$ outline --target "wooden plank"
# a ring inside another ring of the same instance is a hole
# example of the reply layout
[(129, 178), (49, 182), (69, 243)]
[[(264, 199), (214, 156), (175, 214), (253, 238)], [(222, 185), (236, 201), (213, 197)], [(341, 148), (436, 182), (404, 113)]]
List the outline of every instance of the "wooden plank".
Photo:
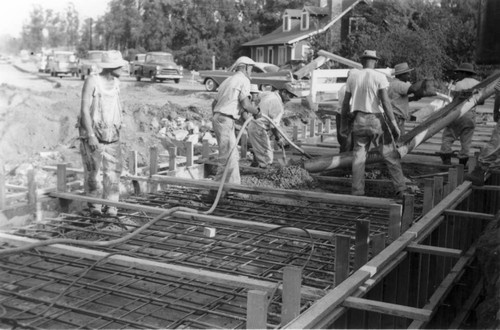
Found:
[(349, 277), (350, 252), (350, 236), (338, 234), (335, 237), (335, 286), (339, 286), (343, 281)]
[(249, 290), (247, 296), (247, 300), (246, 329), (267, 329), (268, 302), (267, 293), (263, 291), (255, 290)]
[(370, 220), (356, 220), (355, 244), (354, 267), (354, 271), (358, 270), (362, 266), (366, 263), (368, 259), (369, 247), (368, 242), (369, 244), (369, 238)]
[(444, 214), (462, 217), (468, 219), (473, 219), (490, 220), (494, 220), (495, 216), (495, 215), (477, 212), (464, 211), (462, 210), (446, 209), (448, 210), (444, 210)]
[(424, 182), (424, 191), (423, 208), (422, 213), (425, 214), (431, 210), (433, 206), (433, 192), (434, 192), (433, 188), (434, 180), (432, 179), (425, 179)]
[[(339, 194), (319, 193), (299, 190), (285, 189), (280, 189), (261, 187), (253, 187), (226, 183), (223, 187), (223, 191), (231, 191), (256, 195), (261, 195), (286, 198), (290, 199), (309, 200), (318, 202), (323, 201), (336, 204), (353, 205), (368, 207), (372, 207), (389, 208), (391, 199), (371, 197), (361, 196), (354, 196)], [(159, 183), (174, 184), (184, 186), (199, 187), (209, 189), (218, 189), (221, 183), (210, 180), (193, 180), (181, 178), (162, 176), (156, 175), (149, 179)], [(147, 181), (147, 178), (129, 176), (126, 178)]]
[(281, 323), (285, 324), (290, 322), (297, 317), (300, 313), (301, 291), (302, 271), (302, 267), (292, 266), (286, 266), (283, 271), (283, 285), (282, 302)]
[(428, 321), (431, 315), (431, 311), (429, 310), (417, 308), (390, 303), (370, 300), (368, 299), (353, 297), (349, 297), (341, 304), (346, 307), (359, 309), (374, 312), (417, 320), (424, 321)]
[(402, 222), (402, 214), (403, 206), (399, 204), (392, 204), (390, 205), (389, 216), (389, 220), (388, 237), (390, 241), (392, 241), (396, 239), (400, 236), (401, 232)]
[(186, 151), (186, 167), (188, 167), (193, 166), (194, 154), (194, 148), (193, 143), (192, 141), (188, 141), (185, 143)]
[[(150, 146), (150, 163), (149, 170), (150, 176), (155, 175), (158, 171), (158, 149), (156, 146), (152, 146), (151, 148)], [(154, 182), (149, 182), (149, 192), (152, 193), (156, 193), (158, 189), (158, 185)]]
[[(164, 262), (160, 262), (117, 254), (112, 254), (96, 250), (61, 244), (55, 244), (37, 248), (38, 250), (53, 253), (57, 253), (80, 258), (87, 258), (93, 260), (100, 260), (106, 257), (106, 262), (127, 267), (133, 267), (150, 271), (155, 271), (159, 273), (164, 274), (195, 279), (199, 281), (204, 281), (217, 283), (237, 288), (246, 288), (267, 291), (273, 291), (276, 287), (276, 283), (253, 279), (249, 277), (240, 275), (234, 275), (204, 270), (199, 268), (195, 268), (168, 264)], [(0, 239), (5, 242), (19, 246), (23, 246), (39, 242), (38, 240), (29, 238), (6, 234), (0, 232)]]
[[(67, 164), (63, 163), (64, 164), (57, 164), (57, 182), (56, 184), (57, 192), (63, 193), (67, 192), (68, 187), (67, 184)], [(66, 199), (60, 198), (59, 199), (59, 206), (61, 211), (64, 212), (68, 212), (70, 203), (70, 201)]]
[(173, 146), (175, 147), (170, 147), (168, 148), (169, 156), (169, 167), (168, 165), (169, 171), (175, 171), (177, 168), (177, 160), (176, 162), (177, 154), (177, 147)]
[[(398, 287), (396, 295), (396, 303), (400, 305), (409, 306), (410, 284), (410, 258), (404, 258), (397, 269), (397, 281)], [(396, 318), (395, 320), (394, 327), (398, 329), (407, 328), (409, 321), (403, 318)]]
[(433, 246), (414, 243), (408, 245), (407, 250), (410, 252), (426, 254), (433, 255), (448, 257), (454, 258), (458, 258), (463, 255), (463, 251), (458, 249), (454, 249), (442, 247)]
[[(372, 236), (370, 241), (371, 247), (371, 254), (372, 256), (376, 255), (382, 251), (385, 247), (385, 233), (380, 233)], [(366, 327), (370, 329), (377, 329), (381, 328), (381, 313), (368, 313)], [(373, 300), (379, 301), (383, 301), (383, 286), (381, 282), (372, 288), (368, 294), (368, 297)]]
[(208, 159), (210, 155), (210, 148), (209, 141), (205, 139), (202, 142), (202, 158), (204, 159)]
[(296, 126), (293, 126), (292, 141), (296, 142), (297, 140), (298, 142), (298, 126), (294, 125)]
[(248, 134), (242, 134), (240, 144), (240, 155), (241, 159), (246, 159), (247, 155), (248, 147)]
[(27, 201), (29, 205), (33, 205), (36, 203), (37, 199), (37, 184), (35, 180), (35, 171), (32, 167), (31, 169), (29, 169), (27, 174), (28, 180), (28, 186)]
[(433, 183), (433, 205), (436, 205), (442, 200), (443, 196), (443, 188), (444, 178), (441, 176), (437, 176), (433, 178), (434, 182)]

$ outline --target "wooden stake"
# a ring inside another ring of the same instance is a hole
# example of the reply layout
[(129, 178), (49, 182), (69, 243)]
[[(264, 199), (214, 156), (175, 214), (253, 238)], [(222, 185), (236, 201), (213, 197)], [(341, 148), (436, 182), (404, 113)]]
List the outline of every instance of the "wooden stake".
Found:
[(456, 167), (457, 171), (457, 185), (459, 185), (463, 183), (464, 179), (464, 166), (462, 164), (458, 164)]
[(291, 321), (300, 314), (301, 289), (302, 269), (301, 267), (293, 266), (288, 266), (284, 268), (283, 275), (282, 311), (281, 316), (281, 323), (285, 324)]
[[(129, 155), (129, 160), (128, 165), (130, 174), (133, 175), (137, 175), (138, 170), (137, 161), (137, 151), (131, 151)], [(132, 180), (132, 184), (134, 189), (134, 194), (139, 196), (140, 192), (140, 186), (138, 181), (136, 180)]]
[[(67, 164), (63, 163), (59, 164), (57, 164), (57, 192), (62, 193), (68, 192), (67, 191)], [(68, 212), (71, 201), (69, 200), (59, 198), (59, 205), (62, 211), (64, 212)]]
[(356, 222), (355, 245), (354, 267), (354, 271), (358, 270), (361, 267), (367, 262), (369, 249), (368, 249), (370, 220), (358, 220)]
[(267, 329), (267, 318), (268, 306), (267, 293), (263, 291), (257, 290), (249, 290), (247, 297), (247, 314), (246, 329)]
[(193, 142), (191, 141), (187, 141), (185, 145), (186, 147), (186, 167), (190, 167), (193, 166), (194, 152)]
[(303, 125), (303, 131), (302, 129), (303, 136), (304, 141), (307, 137), (307, 125)]
[(395, 240), (401, 235), (402, 219), (402, 214), (403, 206), (399, 204), (392, 204), (390, 205), (389, 214), (389, 220), (388, 237), (390, 241), (394, 241)]
[(240, 152), (240, 156), (242, 159), (246, 159), (247, 155), (248, 145), (248, 135), (246, 134), (242, 134), (241, 139)]
[(422, 212), (424, 215), (432, 209), (433, 205), (433, 186), (434, 182), (433, 179), (425, 179), (424, 182), (424, 193), (423, 208)]
[(298, 141), (298, 126), (293, 126), (292, 141)]
[(433, 206), (437, 205), (443, 198), (443, 182), (444, 178), (440, 176), (436, 176), (433, 180)]
[(210, 150), (209, 141), (205, 139), (205, 140), (202, 141), (202, 158), (205, 159), (209, 159), (210, 154)]
[[(150, 177), (158, 173), (158, 148), (155, 146), (151, 147), (150, 148)], [(152, 193), (156, 193), (158, 189), (158, 184), (153, 182), (149, 183), (149, 192)]]
[(313, 118), (310, 122), (309, 136), (312, 137), (316, 136), (315, 135), (315, 130), (316, 122)]
[(177, 170), (176, 169), (176, 161), (177, 147), (170, 147), (168, 148), (169, 156), (169, 171)]
[(37, 187), (35, 179), (35, 170), (30, 168), (27, 174), (28, 178), (28, 192), (27, 199), (28, 205), (30, 205), (35, 206), (37, 199)]
[(414, 213), (414, 195), (410, 194), (404, 194), (403, 199), (403, 208), (402, 223), (401, 232), (405, 232), (411, 225), (413, 221)]
[(329, 134), (331, 131), (331, 119), (329, 118), (328, 117), (325, 121), (325, 133)]
[(341, 235), (339, 234), (335, 236), (335, 286), (337, 286), (346, 279), (348, 278), (349, 274), (350, 245), (350, 237), (346, 235)]

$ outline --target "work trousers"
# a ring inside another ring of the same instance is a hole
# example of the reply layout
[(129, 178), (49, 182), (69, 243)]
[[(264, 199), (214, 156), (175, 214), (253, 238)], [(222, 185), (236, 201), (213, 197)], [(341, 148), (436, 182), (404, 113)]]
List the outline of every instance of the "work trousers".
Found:
[(479, 164), (483, 170), (492, 169), (500, 169), (500, 121), (498, 121), (493, 131), (489, 142), (482, 148), (478, 158)]
[(405, 179), (402, 170), (401, 163), (394, 144), (391, 140), (390, 134), (386, 129), (384, 142), (384, 131), (382, 127), (382, 120), (381, 115), (376, 115), (357, 111), (353, 125), (353, 143), (354, 147), (353, 151), (352, 178), (352, 194), (360, 196), (365, 195), (365, 167), (368, 152), (372, 143), (378, 150), (382, 156), (387, 167), (396, 191), (406, 191)]
[(453, 153), (452, 146), (455, 140), (460, 139), (461, 149), (457, 155), (458, 158), (469, 158), (470, 148), (472, 142), (475, 126), (475, 117), (473, 113), (469, 111), (461, 117), (457, 119), (451, 124), (444, 129), (442, 136), (442, 143), (440, 152), (443, 154), (449, 154)]
[(269, 136), (268, 130), (253, 121), (248, 124), (248, 137), (251, 144), (254, 155), (254, 159), (258, 164), (259, 167), (266, 167), (273, 163), (273, 159), (274, 153)]
[(235, 125), (235, 121), (230, 117), (219, 113), (215, 113), (212, 122), (218, 145), (219, 152), (219, 156), (218, 160), (219, 164), (215, 178), (219, 183), (222, 179), (223, 173), (226, 167), (228, 167), (228, 173), (225, 182), (230, 183), (241, 184), (241, 180), (239, 168), (239, 154), (236, 146)]
[[(107, 143), (100, 143), (98, 149), (92, 152), (87, 139), (82, 139), (80, 148), (84, 173), (84, 190), (88, 196), (98, 198), (102, 196), (103, 199), (114, 201), (119, 201), (119, 187), (120, 177), (122, 170), (122, 164), (121, 147), (119, 142)], [(88, 203), (90, 208), (101, 209), (101, 204)], [(100, 181), (102, 172), (102, 186)]]

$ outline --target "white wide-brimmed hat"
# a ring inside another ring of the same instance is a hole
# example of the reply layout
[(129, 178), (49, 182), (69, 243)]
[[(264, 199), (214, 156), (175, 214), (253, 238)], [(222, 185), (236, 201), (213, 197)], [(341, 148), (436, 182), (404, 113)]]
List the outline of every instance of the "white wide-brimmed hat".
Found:
[(116, 50), (112, 50), (108, 51), (104, 51), (102, 54), (101, 58), (101, 62), (98, 63), (99, 67), (103, 69), (118, 68), (126, 65), (127, 62), (123, 59), (121, 52)]
[(414, 70), (413, 68), (409, 68), (408, 64), (405, 62), (398, 64), (394, 66), (394, 74), (395, 76), (409, 72), (413, 71)]
[(359, 57), (362, 58), (367, 58), (379, 60), (380, 58), (376, 55), (376, 51), (374, 50), (365, 50), (361, 56)]

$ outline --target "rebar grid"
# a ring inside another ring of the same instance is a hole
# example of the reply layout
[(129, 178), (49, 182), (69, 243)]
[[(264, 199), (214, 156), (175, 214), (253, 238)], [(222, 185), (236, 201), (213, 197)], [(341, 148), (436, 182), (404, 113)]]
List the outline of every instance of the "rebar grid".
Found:
[[(92, 260), (70, 257), (63, 255), (31, 252), (2, 259), (0, 266), (1, 291), (0, 303), (6, 313), (0, 319), (0, 323), (18, 326), (25, 328), (94, 328), (99, 329), (122, 328), (246, 328), (246, 290), (226, 288), (216, 284), (181, 278), (116, 265), (100, 264), (96, 265)], [(275, 327), (279, 325), (281, 305), (279, 297), (274, 297), (270, 303), (268, 322), (269, 327)], [(58, 295), (65, 290), (63, 297)]]

